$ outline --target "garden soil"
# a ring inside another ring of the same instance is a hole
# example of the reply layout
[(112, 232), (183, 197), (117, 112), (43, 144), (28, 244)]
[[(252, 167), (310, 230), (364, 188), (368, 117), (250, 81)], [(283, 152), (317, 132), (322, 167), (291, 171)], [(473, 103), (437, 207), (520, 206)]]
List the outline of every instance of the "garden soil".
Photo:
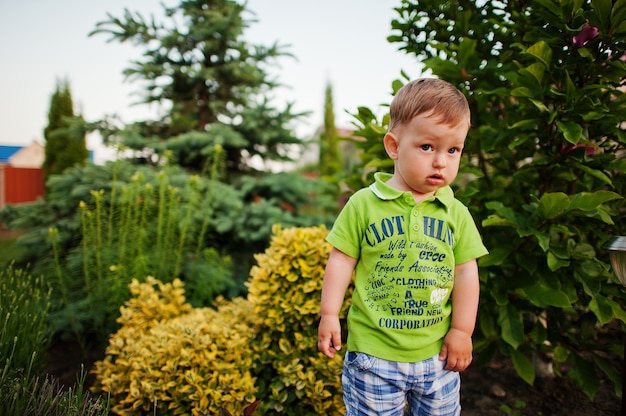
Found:
[[(489, 366), (482, 367), (474, 363), (462, 375), (462, 416), (501, 416), (505, 415), (560, 416), (608, 416), (620, 414), (621, 400), (616, 396), (608, 382), (601, 381), (601, 387), (592, 402), (570, 379), (551, 377), (537, 378), (533, 386), (527, 384), (515, 372), (509, 360), (503, 358), (494, 360)], [(102, 358), (103, 354), (101, 350), (82, 351), (77, 345), (65, 342), (54, 344), (48, 354), (47, 367), (48, 373), (58, 379), (63, 386), (70, 387), (74, 385), (83, 365), (85, 372), (91, 370), (94, 361)], [(93, 384), (93, 375), (87, 374), (86, 385)]]

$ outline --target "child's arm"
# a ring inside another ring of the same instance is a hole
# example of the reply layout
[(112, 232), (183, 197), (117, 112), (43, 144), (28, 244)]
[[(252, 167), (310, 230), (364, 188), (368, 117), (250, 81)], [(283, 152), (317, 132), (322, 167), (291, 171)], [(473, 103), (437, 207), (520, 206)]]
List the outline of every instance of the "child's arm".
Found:
[(325, 271), (325, 275), (322, 288), (321, 303), (321, 318), (318, 330), (318, 349), (329, 358), (333, 358), (335, 354), (341, 347), (341, 329), (339, 319), (339, 314), (341, 310), (346, 290), (350, 284), (357, 259), (349, 256), (337, 249), (333, 248), (330, 254)]
[(452, 319), (450, 329), (444, 340), (444, 344), (440, 353), (440, 359), (447, 360), (446, 370), (463, 371), (469, 366), (472, 360), (472, 336), (475, 326), (478, 307), (480, 288), (478, 273), (478, 268), (476, 260), (472, 260), (455, 267), (454, 287), (452, 293)]

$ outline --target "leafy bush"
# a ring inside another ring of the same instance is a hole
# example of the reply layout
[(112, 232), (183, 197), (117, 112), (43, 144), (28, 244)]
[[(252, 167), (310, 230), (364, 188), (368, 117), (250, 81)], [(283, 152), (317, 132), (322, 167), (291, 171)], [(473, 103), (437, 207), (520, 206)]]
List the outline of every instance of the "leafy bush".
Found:
[(127, 184), (113, 186), (110, 192), (91, 191), (91, 200), (80, 202), (81, 236), (80, 245), (66, 251), (64, 256), (59, 230), (51, 227), (49, 235), (56, 263), (56, 287), (62, 301), (53, 315), (56, 332), (70, 331), (79, 339), (91, 330), (102, 340), (117, 329), (116, 319), (119, 315), (119, 308), (130, 296), (128, 286), (132, 279), (151, 275), (167, 283), (179, 276), (189, 282), (192, 303), (199, 306), (210, 305), (215, 297), (233, 287), (230, 259), (205, 246), (203, 242), (207, 232), (210, 215), (206, 215), (198, 227), (194, 228), (193, 213), (209, 209), (211, 203), (210, 189), (206, 190), (207, 184), (198, 177), (186, 176), (187, 182), (182, 189), (173, 185), (171, 175), (165, 170), (156, 175), (157, 184), (151, 182), (145, 172), (136, 173)]
[(105, 353), (105, 360), (95, 363), (94, 371), (97, 375), (96, 389), (110, 396), (113, 412), (122, 415), (140, 415), (149, 414), (170, 415), (175, 414), (214, 415), (224, 408), (235, 414), (242, 414), (243, 410), (255, 401), (256, 388), (250, 370), (253, 363), (253, 356), (250, 344), (254, 334), (249, 305), (241, 297), (231, 302), (219, 301), (217, 310), (206, 308), (193, 308), (185, 302), (183, 283), (178, 279), (166, 284), (149, 277), (145, 283), (132, 282), (130, 289), (134, 297), (122, 307), (120, 321), (122, 327), (111, 338)]
[(223, 300), (217, 301), (217, 309), (192, 307), (185, 303), (183, 284), (180, 280), (165, 284), (152, 278), (142, 284), (135, 280), (130, 287), (134, 297), (122, 307), (121, 329), (111, 337), (105, 359), (95, 364), (96, 389), (110, 395), (113, 411), (122, 415), (143, 415), (156, 411), (161, 415), (184, 413), (215, 414), (223, 409), (233, 414), (241, 414), (261, 399), (262, 414), (311, 415), (336, 415), (344, 413), (341, 392), (341, 359), (329, 360), (317, 351), (317, 322), (319, 318), (319, 300), (324, 270), (330, 247), (324, 240), (327, 233), (326, 227), (295, 228), (283, 229), (275, 225), (271, 245), (265, 252), (256, 256), (258, 263), (251, 271), (248, 299), (237, 298), (229, 302)]
[[(470, 1), (402, 0), (390, 39), (421, 62), (429, 72), (456, 85), (468, 98), (472, 111), (472, 123), (455, 192), (482, 226), (483, 239), (491, 254), (481, 259), (481, 299), (476, 340), (479, 362), (488, 363), (497, 353), (510, 357), (520, 377), (532, 385), (537, 374), (533, 362), (552, 359), (555, 373), (575, 380), (589, 398), (594, 398), (602, 375), (614, 383), (616, 394), (621, 394), (621, 376), (612, 362), (622, 354), (621, 337), (608, 337), (603, 334), (626, 323), (626, 293), (610, 269), (604, 243), (613, 235), (625, 234), (626, 138), (624, 119), (626, 100), (623, 85), (626, 75), (626, 3), (622, 1)], [(362, 129), (354, 134), (365, 137), (361, 166), (347, 181), (355, 189), (368, 181), (371, 168), (390, 169), (381, 143), (389, 119), (387, 115), (378, 121), (367, 108), (360, 108), (355, 116)], [(396, 92), (404, 81), (396, 80), (392, 86)]]
[[(315, 227), (282, 229), (276, 225), (273, 229), (274, 235), (267, 250), (255, 256), (257, 263), (250, 272), (251, 278), (248, 284), (248, 298), (254, 314), (259, 320), (257, 330), (258, 334), (253, 343), (257, 358), (254, 373), (258, 377), (259, 393), (265, 414), (279, 413), (289, 415), (340, 415), (345, 411), (342, 399), (340, 378), (342, 367), (342, 359), (330, 360), (317, 351), (317, 329), (320, 312), (320, 300), (324, 271), (331, 247), (325, 240), (328, 231), (324, 226)], [(344, 302), (342, 317), (346, 315), (349, 302)], [(345, 298), (350, 296), (349, 290)]]

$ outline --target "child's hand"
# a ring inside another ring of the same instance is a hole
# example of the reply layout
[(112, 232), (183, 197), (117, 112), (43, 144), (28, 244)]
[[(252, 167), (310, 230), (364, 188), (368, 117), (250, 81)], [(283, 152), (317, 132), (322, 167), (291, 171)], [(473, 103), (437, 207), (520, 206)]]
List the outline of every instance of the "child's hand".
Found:
[(465, 370), (470, 364), (472, 360), (472, 352), (473, 348), (471, 334), (462, 331), (454, 328), (451, 328), (445, 338), (439, 357), (440, 360), (447, 360), (446, 370), (460, 372)]
[(318, 350), (328, 357), (333, 358), (336, 352), (341, 349), (341, 328), (338, 316), (326, 315), (322, 315), (318, 330)]

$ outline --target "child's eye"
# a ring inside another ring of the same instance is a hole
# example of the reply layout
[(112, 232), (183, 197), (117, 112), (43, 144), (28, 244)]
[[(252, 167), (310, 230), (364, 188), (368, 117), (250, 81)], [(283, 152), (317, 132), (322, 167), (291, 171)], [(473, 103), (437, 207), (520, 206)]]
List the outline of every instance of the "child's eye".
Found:
[(455, 154), (461, 151), (459, 150), (461, 149), (456, 148), (452, 148), (447, 151), (451, 154)]
[(425, 151), (428, 151), (432, 149), (432, 146), (428, 144), (423, 144), (422, 146), (421, 144), (421, 149)]

